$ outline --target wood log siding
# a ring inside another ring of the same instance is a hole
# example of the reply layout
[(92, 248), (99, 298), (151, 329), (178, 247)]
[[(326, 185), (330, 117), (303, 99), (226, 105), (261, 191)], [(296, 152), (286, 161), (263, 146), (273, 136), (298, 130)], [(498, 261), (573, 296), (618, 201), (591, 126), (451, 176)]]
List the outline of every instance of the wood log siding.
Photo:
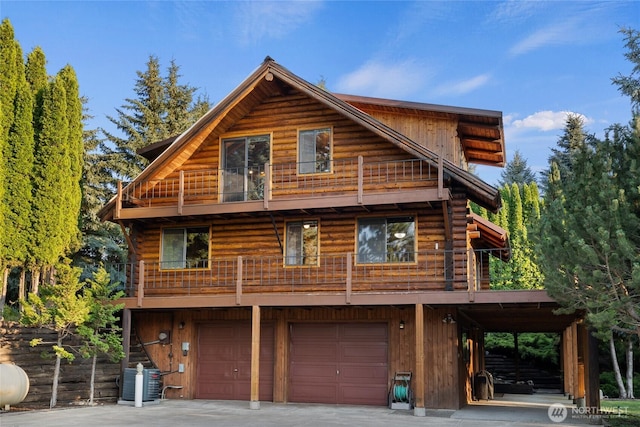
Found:
[[(437, 186), (438, 171), (423, 162), (414, 161), (401, 165), (406, 174), (402, 177), (385, 174), (392, 169), (398, 169), (399, 162), (413, 160), (406, 152), (316, 101), (298, 93), (290, 95), (273, 97), (254, 107), (227, 129), (223, 127), (210, 130), (198, 150), (182, 163), (172, 162), (174, 169), (171, 173), (160, 172), (156, 177), (129, 187), (122, 197), (126, 207), (172, 206), (178, 203), (179, 188), (184, 187), (185, 203), (218, 203), (220, 155), (220, 137), (269, 133), (271, 141), (272, 189), (271, 197), (275, 199), (282, 197), (293, 198), (324, 194), (328, 192), (352, 192), (356, 190), (358, 179), (357, 157), (362, 156), (365, 164), (364, 191), (382, 191), (406, 188), (432, 188)], [(314, 194), (304, 182), (310, 179), (309, 175), (301, 177), (297, 174), (298, 134), (299, 129), (322, 128), (332, 128), (332, 158), (334, 169), (333, 173), (316, 175), (312, 181), (321, 186), (322, 191)], [(447, 138), (455, 138), (455, 125), (452, 121), (447, 128)], [(384, 170), (376, 172), (371, 164), (386, 165)], [(180, 173), (184, 173), (184, 183), (180, 182)]]

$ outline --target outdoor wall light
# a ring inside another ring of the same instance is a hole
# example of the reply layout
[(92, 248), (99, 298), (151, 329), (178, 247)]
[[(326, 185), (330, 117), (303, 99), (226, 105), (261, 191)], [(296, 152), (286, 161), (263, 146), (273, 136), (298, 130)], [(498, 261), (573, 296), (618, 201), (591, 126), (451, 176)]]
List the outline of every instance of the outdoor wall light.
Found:
[(451, 313), (448, 313), (443, 317), (442, 322), (445, 323), (452, 324), (456, 323), (456, 321), (453, 317)]
[(399, 329), (401, 329), (401, 330), (405, 328), (405, 321), (403, 320), (401, 320), (399, 324)]
[(404, 239), (402, 238), (406, 237), (406, 233), (402, 232), (397, 232), (393, 234), (395, 235), (394, 236), (399, 239)]

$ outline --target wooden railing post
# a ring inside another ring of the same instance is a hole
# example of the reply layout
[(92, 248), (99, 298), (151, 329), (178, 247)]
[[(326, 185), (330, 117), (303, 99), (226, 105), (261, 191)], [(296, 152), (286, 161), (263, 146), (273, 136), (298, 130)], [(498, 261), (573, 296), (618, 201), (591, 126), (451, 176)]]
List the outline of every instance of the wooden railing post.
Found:
[(145, 274), (145, 267), (144, 260), (140, 260), (138, 264), (138, 282), (137, 303), (137, 307), (141, 307), (144, 296)]
[(242, 290), (243, 270), (243, 260), (242, 256), (238, 256), (237, 263), (237, 267), (236, 290), (236, 305), (240, 305), (241, 303)]
[(117, 182), (117, 190), (115, 202), (114, 217), (114, 219), (119, 219), (122, 206), (122, 183), (119, 179)]
[(179, 174), (179, 180), (178, 201), (178, 215), (182, 215), (184, 203), (184, 172), (182, 169)]
[(348, 252), (346, 255), (346, 297), (345, 295), (346, 300), (346, 304), (351, 304), (352, 282), (352, 268), (353, 264), (352, 253)]
[(363, 202), (363, 187), (364, 177), (363, 156), (359, 154), (358, 159), (358, 191), (357, 200), (358, 204), (362, 204)]
[(438, 158), (438, 184), (437, 195), (439, 199), (443, 199), (444, 188), (443, 175), (444, 177), (443, 170), (443, 157), (440, 155)]
[(269, 206), (269, 201), (271, 197), (271, 193), (270, 162), (266, 162), (264, 168), (265, 168), (264, 185), (263, 189), (264, 209), (267, 210)]
[(468, 248), (467, 253), (467, 286), (469, 297), (469, 301), (472, 302), (475, 300), (475, 293), (478, 273), (476, 267), (475, 253), (473, 248)]

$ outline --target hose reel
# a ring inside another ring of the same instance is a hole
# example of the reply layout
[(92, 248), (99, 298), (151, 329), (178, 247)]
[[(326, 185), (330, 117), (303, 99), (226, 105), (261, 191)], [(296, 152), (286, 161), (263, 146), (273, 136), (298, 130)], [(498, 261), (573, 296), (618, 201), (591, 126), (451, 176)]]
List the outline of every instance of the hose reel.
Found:
[(389, 405), (391, 409), (413, 409), (413, 395), (411, 389), (411, 382), (412, 372), (396, 372), (391, 387), (389, 394)]

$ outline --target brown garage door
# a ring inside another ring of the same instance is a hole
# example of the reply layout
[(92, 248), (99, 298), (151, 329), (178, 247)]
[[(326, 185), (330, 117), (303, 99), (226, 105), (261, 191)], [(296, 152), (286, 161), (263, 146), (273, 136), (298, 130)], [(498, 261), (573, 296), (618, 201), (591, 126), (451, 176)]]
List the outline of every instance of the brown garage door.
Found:
[[(198, 336), (198, 351), (196, 393), (196, 398), (203, 399), (228, 400), (250, 400), (251, 362), (251, 324), (247, 322), (221, 322), (212, 324), (204, 324), (199, 327)], [(274, 329), (272, 324), (263, 324), (261, 328), (260, 372), (259, 387), (259, 399), (263, 401), (273, 401), (273, 391)]]
[(289, 378), (289, 401), (296, 402), (343, 404), (386, 405), (388, 401), (388, 339), (387, 334), (388, 328), (386, 323), (320, 324), (292, 324), (290, 335), (291, 342)]

